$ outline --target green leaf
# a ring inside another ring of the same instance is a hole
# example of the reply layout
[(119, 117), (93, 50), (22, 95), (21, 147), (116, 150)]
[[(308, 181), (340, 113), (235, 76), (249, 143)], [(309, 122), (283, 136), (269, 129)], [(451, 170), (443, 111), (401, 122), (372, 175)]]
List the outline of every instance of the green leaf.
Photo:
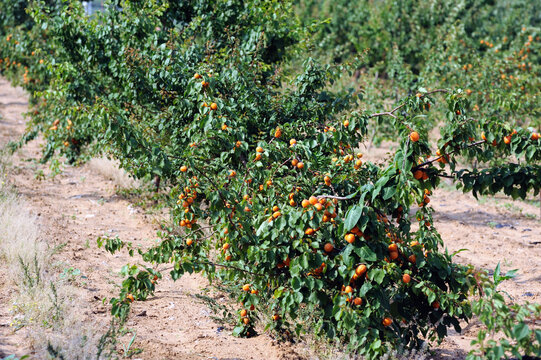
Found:
[(390, 177), (391, 176), (387, 175), (378, 180), (375, 185), (372, 194), (372, 201), (374, 201), (377, 196), (378, 196), (382, 189), (387, 183), (389, 181)]
[(344, 223), (345, 231), (349, 231), (354, 227), (355, 227), (357, 223), (361, 217), (363, 212), (363, 205), (357, 204), (356, 204), (349, 209), (346, 215), (345, 221)]
[(433, 291), (429, 291), (428, 294), (428, 301), (431, 305), (436, 299), (436, 295)]
[(256, 236), (260, 236), (265, 232), (268, 227), (268, 223), (267, 221), (263, 221), (256, 232)]
[(499, 279), (500, 275), (500, 263), (499, 261), (494, 271), (493, 278), (495, 283), (497, 283)]
[(370, 280), (372, 280), (379, 284), (381, 284), (382, 283), (385, 276), (385, 272), (383, 269), (379, 269), (378, 268), (374, 269), (371, 269), (368, 276)]
[(326, 333), (328, 338), (331, 339), (335, 339), (333, 338), (337, 335), (336, 334), (334, 326), (329, 326)]
[(355, 251), (363, 261), (373, 262), (377, 261), (377, 254), (371, 249), (367, 246), (363, 246), (359, 248), (355, 248)]
[(538, 343), (541, 343), (541, 330), (535, 330), (535, 336)]
[(452, 253), (451, 256), (452, 257), (453, 257), (458, 254), (465, 251), (469, 251), (469, 249), (463, 248), (458, 250), (457, 250)]
[(299, 290), (301, 287), (301, 282), (300, 278), (296, 277), (293, 277), (291, 280), (291, 285), (294, 290)]
[(371, 346), (372, 349), (376, 350), (380, 349), (382, 344), (381, 340), (377, 339), (379, 340), (374, 341)]
[(504, 357), (505, 353), (505, 352), (502, 346), (500, 345), (501, 346), (496, 346), (492, 348), (492, 357), (495, 359), (501, 359)]
[(360, 292), (359, 290), (359, 295), (360, 297), (364, 297), (368, 292), (369, 291), (371, 290), (373, 286), (369, 282), (365, 282), (361, 287)]
[(237, 326), (233, 329), (232, 334), (232, 335), (237, 337), (241, 335), (241, 334), (244, 329), (244, 327), (242, 326)]
[(350, 255), (353, 249), (353, 245), (349, 244), (343, 249), (342, 254), (343, 264), (349, 267), (350, 265), (351, 267), (352, 263), (353, 260)]
[(388, 186), (390, 187), (386, 187), (383, 192), (383, 199), (386, 200), (390, 199), (391, 198), (396, 194), (397, 190), (398, 189), (394, 186)]
[(519, 341), (529, 336), (530, 332), (529, 328), (528, 327), (525, 323), (522, 322), (518, 324), (513, 328), (513, 334), (516, 340)]

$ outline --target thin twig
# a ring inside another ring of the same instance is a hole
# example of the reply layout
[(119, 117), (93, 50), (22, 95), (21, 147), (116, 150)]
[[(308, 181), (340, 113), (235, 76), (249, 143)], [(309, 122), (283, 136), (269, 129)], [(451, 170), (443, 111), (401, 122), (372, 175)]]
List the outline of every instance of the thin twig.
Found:
[(385, 115), (394, 117), (396, 120), (397, 116), (396, 116), (391, 112), (382, 112), (380, 113), (375, 113), (370, 115), (370, 118), (381, 116), (385, 116)]
[(349, 197), (344, 197), (329, 195), (321, 195), (317, 196), (318, 200), (320, 198), (327, 198), (341, 200), (349, 200), (353, 198)]
[[(414, 167), (412, 170), (413, 171), (420, 168), (424, 166), (432, 163), (437, 161), (445, 156), (451, 155), (452, 154), (456, 152), (457, 151), (452, 151), (452, 152), (440, 156), (430, 160), (428, 160)], [(464, 148), (468, 148), (482, 144), (487, 142), (485, 140), (481, 140), (471, 144)]]
[(452, 179), (455, 179), (455, 176), (453, 176), (446, 174), (442, 174), (438, 173), (437, 176), (440, 177)]
[[(395, 118), (396, 120), (397, 116), (393, 114), (395, 112), (401, 108), (405, 106), (405, 103), (396, 107), (390, 111), (386, 112), (375, 113), (370, 115), (370, 119), (371, 118), (379, 116), (391, 116)], [(430, 91), (422, 95), (429, 95), (433, 93), (441, 92), (446, 93), (448, 92), (448, 90), (442, 89), (435, 89), (437, 90)]]
[(285, 165), (290, 161), (292, 160), (292, 156), (289, 157), (289, 158), (284, 161), (284, 162), (279, 165), (278, 166), (271, 175), (270, 177), (272, 178), (281, 167)]
[(210, 238), (215, 235), (215, 234), (219, 232), (219, 230), (216, 230), (209, 235), (205, 237), (197, 239), (198, 240), (206, 240)]
[[(220, 267), (233, 269), (246, 273), (256, 276), (269, 276), (262, 274), (256, 273), (236, 267), (231, 265), (227, 265), (219, 264), (211, 262), (199, 262), (195, 261), (192, 263), (195, 263)], [(163, 272), (168, 271), (174, 269), (174, 266), (172, 266), (165, 268), (158, 271)]]
[(256, 276), (267, 276), (269, 275), (256, 273), (237, 267), (231, 265), (227, 265), (219, 264), (211, 262), (202, 262), (202, 264), (212, 265), (213, 266), (227, 268), (233, 269), (246, 273)]

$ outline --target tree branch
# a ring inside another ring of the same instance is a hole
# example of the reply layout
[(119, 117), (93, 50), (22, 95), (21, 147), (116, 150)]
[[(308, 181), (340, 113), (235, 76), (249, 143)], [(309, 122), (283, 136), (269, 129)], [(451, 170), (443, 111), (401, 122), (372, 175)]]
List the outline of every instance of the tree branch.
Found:
[[(412, 168), (412, 171), (414, 171), (424, 166), (432, 163), (437, 161), (445, 156), (451, 155), (452, 154), (456, 152), (457, 151), (452, 151), (452, 152), (440, 156), (430, 160), (428, 160)], [(473, 147), (487, 142), (485, 140), (481, 140), (474, 143), (470, 144), (465, 148), (468, 148)]]
[[(231, 265), (227, 265), (219, 264), (213, 262), (209, 262), (193, 261), (195, 263), (207, 265), (211, 265), (211, 266), (227, 268), (234, 269), (251, 275), (258, 276), (268, 276), (268, 275), (256, 273), (236, 267)], [(171, 266), (166, 268), (158, 270), (161, 272), (164, 272), (169, 270), (174, 269), (174, 266)]]
[(344, 197), (328, 195), (321, 195), (319, 196), (315, 196), (319, 199), (320, 198), (327, 198), (341, 200), (349, 200), (353, 198), (349, 197)]
[[(401, 104), (390, 111), (386, 112), (375, 113), (370, 115), (370, 118), (381, 116), (391, 116), (395, 118), (396, 120), (397, 116), (393, 114), (401, 108), (405, 106), (405, 104)], [(442, 89), (435, 89), (437, 90), (430, 91), (422, 95), (429, 95), (435, 93), (441, 92), (446, 93), (448, 92), (448, 90)]]

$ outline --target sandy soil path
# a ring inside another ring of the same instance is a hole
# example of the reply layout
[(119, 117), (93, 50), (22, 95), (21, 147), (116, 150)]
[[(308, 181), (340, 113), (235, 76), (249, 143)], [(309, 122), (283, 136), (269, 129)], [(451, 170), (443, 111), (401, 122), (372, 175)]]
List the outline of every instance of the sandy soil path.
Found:
[[(439, 231), (450, 253), (462, 249), (469, 249), (456, 255), (455, 261), (464, 264), (471, 264), (480, 269), (494, 270), (499, 262), (503, 273), (513, 269), (519, 270), (516, 277), (501, 284), (500, 289), (508, 293), (512, 302), (519, 303), (530, 302), (541, 303), (541, 220), (539, 214), (539, 200), (531, 198), (528, 202), (512, 200), (503, 196), (488, 198), (482, 197), (479, 201), (469, 194), (463, 194), (452, 190), (450, 191), (439, 191), (430, 199), (435, 211), (435, 226)], [(460, 335), (450, 331), (453, 335), (446, 339), (437, 352), (442, 359), (462, 359), (470, 348), (470, 342), (475, 338), (480, 325), (473, 320)]]
[[(66, 168), (62, 174), (53, 179), (35, 180), (34, 173), (40, 169), (47, 173), (47, 168), (33, 160), (40, 156), (40, 140), (28, 144), (13, 157), (9, 178), (39, 219), (41, 235), (51, 247), (66, 244), (55, 260), (64, 262), (65, 266), (79, 269), (86, 278), (81, 289), (81, 324), (92, 322), (100, 332), (105, 330), (110, 319), (108, 308), (101, 300), (117, 295), (115, 285), (122, 280), (118, 273), (122, 265), (135, 261), (124, 254), (112, 256), (96, 246), (96, 238), (106, 234), (130, 241), (135, 245), (150, 246), (155, 240), (156, 227), (148, 216), (128, 202), (116, 195), (113, 182), (97, 173), (87, 166)], [(480, 268), (493, 269), (499, 261), (504, 271), (519, 268), (520, 272), (516, 279), (509, 281), (502, 286), (516, 301), (541, 301), (541, 225), (538, 202), (513, 202), (506, 198), (484, 199), (480, 201), (452, 190), (440, 190), (430, 199), (435, 211), (435, 225), (440, 231), (450, 252), (465, 248), (470, 250), (456, 255), (456, 262), (471, 263)], [(267, 334), (248, 339), (234, 338), (210, 318), (210, 310), (193, 296), (208, 283), (198, 276), (186, 276), (176, 282), (166, 278), (160, 282), (155, 296), (144, 303), (136, 303), (127, 326), (138, 332), (134, 346), (145, 351), (136, 358), (145, 359), (296, 359), (307, 353), (287, 345), (277, 345)], [(27, 97), (22, 90), (11, 87), (7, 81), (0, 78), (0, 146), (24, 132), (25, 122), (22, 115), (27, 109)], [(13, 291), (5, 280), (7, 273), (0, 271), (0, 355), (15, 353), (21, 355), (31, 351), (25, 345), (24, 329), (14, 333), (10, 327), (9, 300)], [(436, 359), (463, 359), (476, 328), (474, 323), (462, 335), (454, 334), (436, 350)]]

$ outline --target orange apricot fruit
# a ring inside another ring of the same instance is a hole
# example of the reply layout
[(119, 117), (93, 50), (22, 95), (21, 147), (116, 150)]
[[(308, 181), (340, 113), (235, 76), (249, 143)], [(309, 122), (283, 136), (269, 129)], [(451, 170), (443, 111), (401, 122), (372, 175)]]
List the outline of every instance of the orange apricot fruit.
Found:
[(413, 142), (417, 142), (420, 138), (419, 134), (415, 131), (411, 132), (409, 136), (410, 136), (410, 140)]
[(324, 250), (326, 253), (330, 253), (334, 250), (334, 246), (330, 243), (326, 243), (324, 246)]

